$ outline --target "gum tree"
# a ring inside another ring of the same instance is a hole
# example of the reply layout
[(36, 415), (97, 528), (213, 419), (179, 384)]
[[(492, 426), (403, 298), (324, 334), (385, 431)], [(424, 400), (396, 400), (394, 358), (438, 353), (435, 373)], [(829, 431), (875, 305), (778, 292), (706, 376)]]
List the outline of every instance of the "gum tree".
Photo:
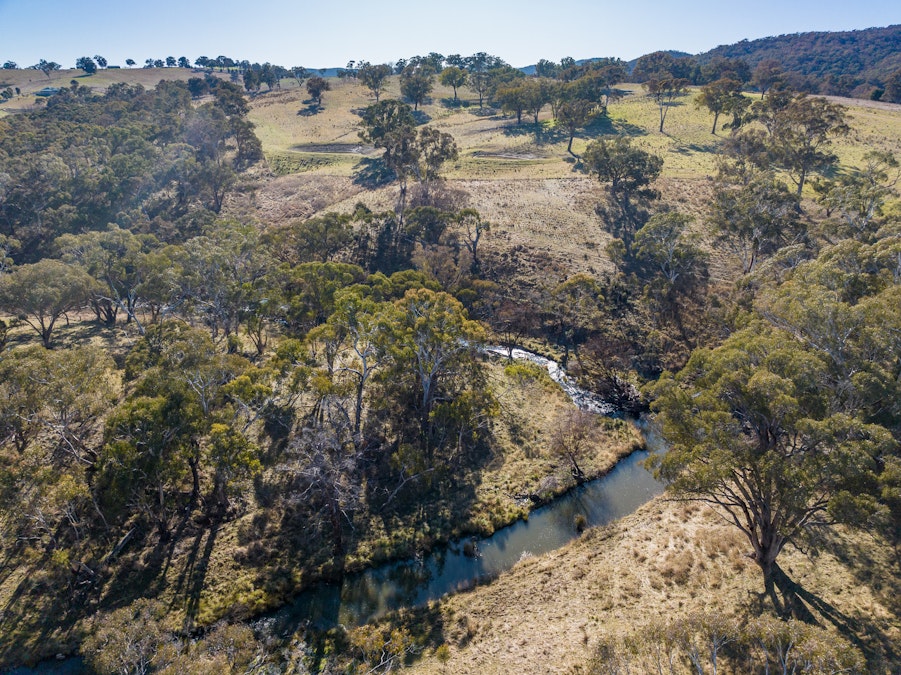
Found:
[(862, 522), (876, 510), (875, 497), (870, 497), (876, 484), (877, 457), (886, 454), (895, 442), (884, 427), (865, 423), (831, 407), (827, 361), (817, 353), (803, 348), (791, 335), (759, 323), (731, 336), (718, 349), (696, 349), (685, 368), (676, 375), (665, 374), (650, 390), (656, 399), (653, 406), (671, 449), (657, 461), (657, 475), (669, 484), (668, 489), (680, 498), (706, 503), (744, 534), (752, 549), (750, 556), (762, 571), (765, 592), (779, 615), (804, 617), (807, 611), (796, 594), (795, 585), (776, 564), (779, 555), (788, 543), (799, 544), (812, 529), (839, 521)]

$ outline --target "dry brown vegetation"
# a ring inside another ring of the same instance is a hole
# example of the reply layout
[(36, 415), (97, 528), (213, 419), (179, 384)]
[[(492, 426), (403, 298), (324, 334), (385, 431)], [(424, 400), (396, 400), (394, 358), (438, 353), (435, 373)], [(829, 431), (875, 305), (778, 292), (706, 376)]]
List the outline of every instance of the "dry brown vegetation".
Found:
[[(578, 540), (558, 551), (525, 560), (490, 584), (445, 599), (434, 609), (451, 657), (445, 665), (431, 655), (411, 667), (413, 673), (570, 673), (588, 659), (596, 641), (603, 636), (627, 634), (659, 618), (670, 619), (709, 612), (740, 618), (754, 616), (760, 611), (758, 596), (761, 587), (758, 570), (746, 555), (746, 544), (736, 530), (705, 508), (659, 498), (611, 526), (588, 531)], [(817, 618), (821, 624), (870, 651), (875, 672), (891, 672), (897, 664), (901, 627), (897, 598), (901, 588), (892, 548), (866, 535), (839, 531), (813, 556), (791, 550), (784, 564), (799, 584), (822, 603)]]
[[(742, 616), (757, 611), (760, 580), (740, 535), (708, 510), (658, 499), (616, 524), (590, 532), (562, 550), (525, 560), (490, 584), (442, 600), (432, 611), (442, 627), (441, 641), (449, 646), (450, 661), (443, 665), (430, 651), (412, 665), (412, 673), (566, 673), (586, 660), (598, 636), (641, 626), (654, 616), (680, 616), (704, 609)], [(487, 265), (502, 266), (521, 285), (553, 284), (582, 271), (600, 277), (614, 270), (604, 251), (608, 238), (593, 210), (600, 196), (598, 183), (577, 170), (545, 109), (539, 128), (496, 113), (479, 115), (477, 104), (447, 109), (441, 102), (452, 94), (438, 86), (422, 114), (435, 127), (453, 134), (461, 150), (458, 162), (446, 168), (442, 191), (450, 204), (474, 207), (495, 226), (485, 242)], [(394, 206), (396, 185), (369, 189), (354, 179), (361, 161), (372, 154), (358, 145), (356, 112), (370, 102), (362, 85), (345, 79), (325, 94), (321, 111), (309, 111), (305, 91), (290, 87), (254, 98), (251, 113), (268, 160), (226, 205), (226, 212), (272, 227), (332, 210), (350, 212), (358, 201), (376, 210)], [(243, 618), (282, 601), (313, 576), (329, 574), (330, 568), (305, 569), (282, 539), (268, 537), (267, 518), (252, 512), (217, 529), (195, 528), (196, 536), (184, 536), (151, 583), (161, 601), (171, 603), (168, 628), (180, 630), (188, 614), (200, 625), (225, 616)], [(870, 537), (839, 530), (810, 555), (788, 551), (783, 565), (793, 578), (821, 601), (820, 623), (862, 644), (889, 671), (899, 663), (901, 577), (897, 552)], [(487, 532), (522, 515), (527, 507), (513, 495), (534, 493), (548, 476), (558, 476), (560, 489), (567, 487), (566, 468), (547, 451), (548, 432), (570, 404), (556, 385), (542, 378), (525, 380), (508, 377), (496, 361), (488, 369), (502, 412), (494, 429), (499, 451), (478, 477), (477, 496), (452, 532)], [(696, 216), (700, 232), (718, 151), (706, 114), (685, 101), (668, 118), (666, 135), (655, 132), (656, 109), (636, 90), (573, 145), (580, 154), (590, 138), (615, 133), (630, 133), (639, 145), (665, 157), (664, 174), (658, 185), (664, 201)], [(901, 149), (901, 107), (846, 100), (854, 133), (835, 146), (844, 165), (856, 164), (868, 148)], [(44, 657), (77, 644), (80, 627), (54, 628), (26, 615), (7, 638)], [(372, 520), (371, 535), (346, 561), (350, 569), (417, 547), (416, 530), (390, 531), (384, 522)], [(45, 86), (65, 86), (81, 71), (60, 71), (47, 78), (39, 71), (11, 71), (2, 78), (30, 95), (8, 103), (0, 112), (30, 109), (34, 92)], [(197, 74), (181, 69), (125, 69), (77, 79), (80, 84), (102, 88), (118, 80), (152, 86), (160, 79), (186, 79)], [(602, 473), (638, 442), (634, 428), (615, 424), (585, 472)], [(125, 554), (112, 584), (126, 580), (136, 590), (159, 565), (159, 552), (149, 547)], [(0, 569), (0, 609), (14, 605), (13, 590), (22, 587), (26, 568)], [(715, 282), (734, 278), (735, 261), (715, 253), (711, 272)], [(194, 584), (193, 607), (184, 607), (184, 590)], [(126, 603), (128, 598), (107, 596), (104, 609)], [(60, 329), (61, 344), (83, 327)], [(395, 77), (382, 97), (398, 96)], [(269, 561), (271, 571), (260, 575), (259, 562)], [(29, 582), (37, 588), (46, 581), (38, 574)]]

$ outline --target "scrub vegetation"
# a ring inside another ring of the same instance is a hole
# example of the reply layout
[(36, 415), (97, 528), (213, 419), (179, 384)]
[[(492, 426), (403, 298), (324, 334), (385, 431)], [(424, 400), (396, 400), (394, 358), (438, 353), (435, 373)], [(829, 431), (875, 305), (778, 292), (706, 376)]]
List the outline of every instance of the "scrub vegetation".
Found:
[[(893, 672), (900, 666), (898, 524), (901, 520), (901, 208), (897, 192), (901, 107), (886, 102), (817, 97), (777, 67), (721, 58), (702, 63), (659, 52), (628, 65), (617, 59), (541, 61), (530, 76), (489, 54), (414, 57), (392, 65), (351, 62), (337, 74), (223, 60), (113, 70), (86, 56), (78, 78), (55, 67), (0, 72), (21, 93), (7, 97), (0, 135), (0, 668), (76, 653), (93, 672), (559, 672)], [(650, 413), (670, 448), (651, 463), (668, 492), (619, 522), (583, 532), (574, 543), (433, 604), (409, 608), (362, 627), (300, 627), (290, 635), (272, 633), (260, 617), (314, 585), (392, 560), (421, 557), (449, 540), (487, 535), (609, 469), (644, 443), (630, 417)], [(542, 367), (508, 357), (521, 347), (556, 360), (579, 385), (609, 402), (624, 419), (581, 412)], [(59, 90), (35, 100), (38, 84)]]

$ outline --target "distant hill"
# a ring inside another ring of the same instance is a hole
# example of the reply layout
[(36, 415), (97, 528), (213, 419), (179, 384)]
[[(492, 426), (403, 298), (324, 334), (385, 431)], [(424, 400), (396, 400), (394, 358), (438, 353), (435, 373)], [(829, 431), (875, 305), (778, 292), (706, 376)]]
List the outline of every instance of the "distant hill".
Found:
[(753, 68), (763, 60), (774, 59), (782, 64), (783, 69), (794, 76), (796, 86), (816, 93), (864, 97), (869, 97), (873, 90), (882, 87), (889, 76), (901, 68), (901, 24), (886, 27), (842, 32), (809, 32), (783, 35), (719, 46), (694, 58), (702, 65), (715, 58), (744, 59)]
[[(678, 59), (683, 58), (689, 58), (693, 56), (689, 53), (685, 52), (676, 50), (659, 50), (668, 54), (673, 57)], [(629, 73), (632, 73), (640, 57), (627, 62), (627, 68)]]

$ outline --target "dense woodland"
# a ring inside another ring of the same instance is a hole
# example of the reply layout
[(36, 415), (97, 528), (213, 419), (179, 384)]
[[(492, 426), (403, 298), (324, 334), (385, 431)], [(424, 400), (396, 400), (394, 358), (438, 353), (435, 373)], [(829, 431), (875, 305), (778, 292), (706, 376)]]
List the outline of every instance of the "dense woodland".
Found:
[[(385, 672), (428, 659), (444, 663), (473, 636), (436, 640), (416, 615), (358, 629), (262, 637), (246, 621), (281, 605), (307, 586), (391, 559), (414, 556), (463, 534), (487, 534), (606, 469), (641, 443), (630, 422), (565, 411), (543, 429), (533, 425), (562, 394), (539, 367), (486, 356), (482, 345), (529, 346), (555, 356), (579, 382), (630, 415), (653, 411), (671, 450), (654, 461), (674, 497), (709, 504), (729, 522), (756, 573), (762, 601), (725, 615), (667, 617), (623, 635), (585, 635), (592, 652), (580, 672), (718, 672), (770, 672), (885, 672), (898, 666), (898, 650), (814, 616), (822, 609), (779, 563), (786, 548), (816, 549), (839, 523), (865, 532), (897, 553), (901, 534), (901, 221), (896, 196), (899, 165), (892, 149), (859, 148), (855, 164), (839, 165), (833, 143), (854, 133), (844, 106), (811, 95), (789, 73), (793, 65), (729, 55), (693, 62), (660, 52), (639, 59), (630, 75), (643, 87), (627, 90), (628, 68), (621, 60), (539, 62), (532, 77), (491, 55), (414, 57), (394, 65), (352, 61), (337, 80), (304, 70), (208, 61), (186, 81), (161, 81), (153, 88), (118, 83), (98, 92), (74, 79), (35, 110), (0, 118), (0, 373), (0, 582), (2, 586), (0, 665), (17, 665), (71, 651), (96, 672)], [(462, 154), (453, 133), (437, 128), (423, 111), (439, 82), (451, 94), (440, 105), (498, 117), (506, 130), (551, 128), (573, 173), (596, 181), (594, 219), (610, 272), (524, 281), (507, 251), (487, 244), (497, 226), (453, 190), (444, 176)], [(307, 92), (298, 124), (328, 115), (332, 88), (358, 87), (358, 139), (377, 151), (359, 161), (355, 181), (390, 197), (391, 207), (321, 208), (313, 217), (275, 223), (248, 216), (246, 204), (274, 177), (248, 112), (285, 86)], [(682, 209), (660, 189), (665, 160), (610, 123), (610, 106), (637, 95), (655, 112), (652, 133), (664, 134), (685, 100), (711, 115), (716, 161), (701, 208)], [(519, 473), (486, 498), (481, 482), (518, 447), (532, 448)], [(204, 576), (216, 546), (229, 561), (219, 581)], [(597, 460), (598, 447), (616, 449), (610, 461)], [(182, 565), (185, 570), (173, 584), (165, 571)], [(601, 127), (583, 149), (573, 141)], [(728, 274), (710, 275), (726, 259)]]
[(872, 97), (896, 103), (901, 101), (898, 83), (901, 71), (901, 57), (898, 52), (898, 45), (901, 38), (901, 26), (896, 26), (844, 32), (814, 32), (777, 36), (720, 46), (697, 57), (701, 65), (720, 58), (745, 60), (752, 68), (762, 62), (772, 60), (778, 62), (785, 71), (792, 73), (794, 86), (815, 93), (843, 96)]

